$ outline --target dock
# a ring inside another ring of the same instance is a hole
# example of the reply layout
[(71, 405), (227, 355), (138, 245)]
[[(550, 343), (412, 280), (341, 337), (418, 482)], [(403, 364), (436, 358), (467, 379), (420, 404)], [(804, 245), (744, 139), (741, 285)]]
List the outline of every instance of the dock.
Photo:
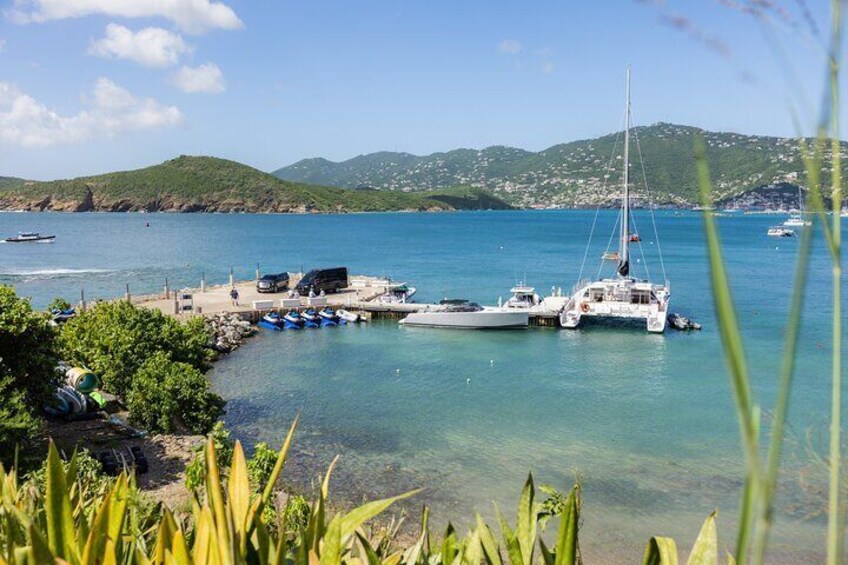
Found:
[[(327, 306), (359, 313), (367, 319), (401, 319), (410, 313), (422, 310), (431, 305), (424, 303), (377, 303), (376, 298), (386, 292), (393, 283), (385, 278), (356, 275), (350, 277), (350, 286), (337, 293), (330, 293), (325, 296), (290, 298), (288, 292), (261, 293), (256, 290), (256, 280), (238, 281), (227, 284), (177, 290), (164, 289), (162, 294), (132, 297), (130, 301), (141, 307), (160, 310), (163, 314), (183, 318), (199, 315), (209, 316), (224, 313), (235, 314), (253, 323), (258, 322), (262, 316), (272, 311), (283, 312), (293, 310), (301, 312), (309, 308), (319, 309)], [(553, 296), (544, 298), (547, 309), (530, 313), (530, 326), (545, 327), (558, 327), (558, 312), (565, 305), (566, 297)], [(303, 274), (292, 274), (290, 280), (290, 287), (294, 287)], [(237, 305), (230, 297), (231, 288), (236, 288), (239, 295)]]

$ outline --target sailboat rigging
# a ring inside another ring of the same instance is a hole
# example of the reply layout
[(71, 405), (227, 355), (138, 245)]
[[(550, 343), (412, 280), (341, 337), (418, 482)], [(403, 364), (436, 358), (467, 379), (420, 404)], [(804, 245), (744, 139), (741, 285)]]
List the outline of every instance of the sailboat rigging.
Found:
[(603, 260), (617, 260), (614, 276), (587, 283), (580, 281), (559, 315), (560, 325), (565, 328), (577, 328), (585, 318), (601, 318), (643, 321), (650, 333), (662, 333), (666, 325), (670, 295), (670, 286), (667, 281), (662, 284), (655, 284), (646, 279), (638, 280), (632, 276), (630, 243), (639, 243), (640, 239), (637, 234), (631, 233), (630, 156), (631, 110), (630, 71), (628, 67), (626, 79), (624, 149), (623, 162), (623, 192), (619, 223), (619, 239), (618, 252), (604, 252)]

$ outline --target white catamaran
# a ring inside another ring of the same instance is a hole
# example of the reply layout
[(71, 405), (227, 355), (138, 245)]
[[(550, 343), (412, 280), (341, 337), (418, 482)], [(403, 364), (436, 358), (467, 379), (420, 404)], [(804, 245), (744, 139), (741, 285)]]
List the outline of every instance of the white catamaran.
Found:
[(604, 318), (608, 319), (644, 321), (649, 332), (662, 333), (666, 326), (670, 296), (670, 286), (667, 281), (663, 284), (655, 284), (646, 279), (639, 280), (632, 276), (631, 259), (631, 244), (641, 244), (639, 236), (631, 231), (629, 153), (631, 121), (630, 88), (630, 68), (627, 69), (623, 168), (623, 195), (619, 223), (619, 251), (604, 253), (603, 259), (617, 262), (614, 275), (610, 278), (602, 278), (593, 282), (580, 282), (558, 317), (562, 328), (577, 328), (584, 318)]

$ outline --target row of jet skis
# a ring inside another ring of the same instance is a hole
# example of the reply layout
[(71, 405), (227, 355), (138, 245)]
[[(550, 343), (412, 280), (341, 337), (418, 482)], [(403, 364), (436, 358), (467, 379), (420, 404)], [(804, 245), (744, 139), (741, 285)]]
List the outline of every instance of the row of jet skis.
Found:
[(311, 309), (299, 313), (293, 310), (283, 315), (276, 312), (271, 312), (263, 316), (257, 325), (270, 330), (281, 331), (285, 329), (293, 329), (314, 328), (343, 325), (363, 321), (359, 315), (343, 310), (334, 311), (332, 308), (326, 307), (318, 311)]

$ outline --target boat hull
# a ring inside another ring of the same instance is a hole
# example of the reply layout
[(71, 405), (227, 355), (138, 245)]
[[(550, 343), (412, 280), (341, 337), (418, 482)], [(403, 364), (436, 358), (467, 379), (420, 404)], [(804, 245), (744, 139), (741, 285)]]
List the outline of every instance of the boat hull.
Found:
[(55, 238), (55, 236), (43, 236), (26, 238), (14, 237), (10, 238), (6, 238), (4, 241), (8, 243), (41, 243), (52, 242)]
[(484, 310), (476, 312), (418, 312), (410, 314), (399, 322), (405, 326), (449, 328), (460, 329), (516, 329), (527, 328), (529, 324), (529, 311)]

